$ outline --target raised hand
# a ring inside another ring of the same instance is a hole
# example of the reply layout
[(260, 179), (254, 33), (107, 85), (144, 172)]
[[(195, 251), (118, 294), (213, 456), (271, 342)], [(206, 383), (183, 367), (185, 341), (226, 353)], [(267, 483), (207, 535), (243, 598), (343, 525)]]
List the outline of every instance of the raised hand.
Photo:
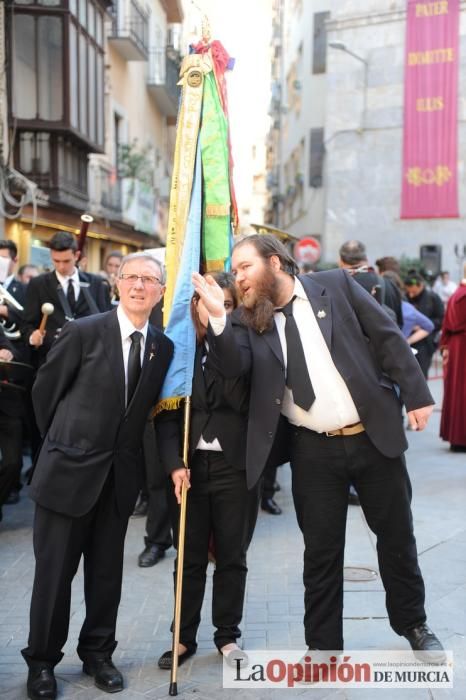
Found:
[(210, 275), (203, 276), (196, 272), (192, 272), (192, 282), (197, 293), (208, 311), (210, 316), (214, 317), (221, 318), (225, 315), (224, 302), (224, 294), (222, 289)]

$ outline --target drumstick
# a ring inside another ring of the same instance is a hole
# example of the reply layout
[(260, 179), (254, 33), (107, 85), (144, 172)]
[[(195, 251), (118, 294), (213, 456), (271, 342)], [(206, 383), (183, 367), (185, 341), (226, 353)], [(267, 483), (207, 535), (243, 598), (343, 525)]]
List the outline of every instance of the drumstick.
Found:
[(46, 324), (49, 316), (54, 312), (54, 305), (51, 303), (44, 303), (41, 307), (42, 317), (39, 328), (39, 330), (42, 334), (45, 330)]

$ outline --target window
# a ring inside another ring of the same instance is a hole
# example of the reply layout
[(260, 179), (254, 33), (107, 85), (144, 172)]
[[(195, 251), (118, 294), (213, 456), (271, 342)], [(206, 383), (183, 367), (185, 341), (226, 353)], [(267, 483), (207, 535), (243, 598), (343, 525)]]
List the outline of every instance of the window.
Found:
[(31, 130), (30, 122), (40, 120), (42, 129), (48, 123), (47, 129), (73, 129), (88, 145), (88, 151), (104, 146), (104, 71), (103, 48), (103, 8), (99, 0), (15, 0), (14, 11), (8, 12), (12, 35), (11, 78), (9, 82), (11, 93), (11, 116), (17, 120), (16, 129)]
[(104, 66), (102, 42), (102, 30), (103, 16), (97, 5), (79, 0), (79, 21), (74, 17), (70, 17), (69, 64), (70, 108), (70, 120), (72, 125), (91, 143), (103, 146), (104, 138)]
[(37, 176), (43, 175), (49, 173), (50, 169), (50, 150), (49, 146), (50, 136), (48, 133), (42, 133), (24, 132), (20, 134), (19, 144), (20, 154), (20, 167), (23, 172), (30, 175)]
[(45, 16), (37, 18), (37, 32), (38, 78), (39, 118), (50, 121), (61, 121), (63, 117), (63, 74), (62, 70), (63, 30), (63, 21), (60, 17)]
[(327, 35), (325, 24), (330, 16), (330, 12), (314, 13), (313, 49), (313, 63), (312, 70), (313, 74), (321, 74), (326, 72)]
[(322, 187), (324, 152), (324, 130), (321, 128), (317, 128), (310, 131), (310, 158), (309, 181), (310, 187), (317, 188)]
[[(13, 56), (13, 87), (18, 86), (13, 92), (12, 112), (17, 118), (30, 120), (39, 119), (49, 121), (61, 121), (63, 117), (63, 77), (62, 73), (63, 29), (63, 22), (61, 18), (48, 15), (38, 16), (19, 14), (14, 17), (13, 30), (14, 41)], [(55, 79), (50, 80), (52, 72)]]

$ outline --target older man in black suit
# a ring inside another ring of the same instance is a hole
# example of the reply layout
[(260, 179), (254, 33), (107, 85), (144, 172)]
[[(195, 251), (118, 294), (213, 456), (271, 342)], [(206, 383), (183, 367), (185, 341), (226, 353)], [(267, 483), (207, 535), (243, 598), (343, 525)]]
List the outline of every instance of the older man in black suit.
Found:
[(31, 495), (35, 501), (34, 544), (36, 567), (32, 597), (28, 646), (22, 653), (29, 667), (28, 692), (31, 699), (56, 697), (56, 685), (53, 669), (63, 656), (62, 648), (67, 638), (70, 612), (71, 584), (82, 554), (84, 559), (86, 617), (79, 636), (78, 653), (83, 662), (83, 670), (94, 677), (96, 686), (109, 693), (123, 689), (123, 678), (110, 659), (116, 646), (115, 627), (121, 592), (124, 541), (129, 517), (144, 479), (142, 434), (150, 410), (156, 401), (172, 356), (173, 343), (148, 322), (150, 311), (163, 295), (162, 272), (159, 263), (148, 255), (135, 253), (123, 259), (118, 278), (120, 306), (112, 311), (67, 323), (39, 372), (33, 390), (33, 400), (38, 424), (44, 439), (32, 478)]
[(289, 456), (292, 468), (292, 489), (297, 518), (304, 537), (305, 635), (309, 649), (343, 650), (343, 562), (349, 485), (355, 484), (367, 522), (376, 535), (380, 572), (386, 592), (386, 601), (391, 627), (407, 638), (416, 654), (428, 653), (431, 660), (444, 660), (442, 645), (426, 624), (424, 585), (418, 562), (410, 508), (411, 488), (403, 454), (407, 447), (402, 421), (400, 397), (405, 404), (412, 427), (421, 431), (426, 425), (434, 403), (418, 365), (399, 329), (372, 297), (342, 269), (297, 277), (297, 266), (282, 244), (271, 236), (252, 236), (238, 243), (233, 250), (232, 267), (244, 305), (230, 323), (224, 316), (221, 294), (214, 281), (192, 274), (196, 289), (210, 312), (209, 342), (212, 360), (225, 377), (251, 372), (251, 393), (247, 442), (247, 465), (251, 487), (259, 477), (273, 447), (281, 453), (282, 462)]

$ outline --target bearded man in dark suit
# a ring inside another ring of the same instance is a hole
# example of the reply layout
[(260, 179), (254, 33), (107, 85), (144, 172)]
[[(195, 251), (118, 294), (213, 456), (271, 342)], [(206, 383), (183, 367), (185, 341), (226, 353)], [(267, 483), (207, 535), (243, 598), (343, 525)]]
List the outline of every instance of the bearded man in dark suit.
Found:
[(424, 583), (418, 564), (410, 504), (411, 488), (403, 454), (407, 447), (402, 421), (401, 400), (405, 404), (412, 429), (423, 430), (432, 411), (434, 402), (419, 367), (401, 332), (377, 302), (342, 269), (297, 276), (297, 265), (280, 242), (270, 235), (253, 235), (238, 242), (233, 251), (232, 268), (244, 305), (228, 319), (224, 316), (222, 292), (213, 281), (193, 273), (194, 286), (210, 313), (208, 339), (212, 362), (226, 378), (251, 372), (251, 390), (247, 444), (247, 471), (251, 488), (257, 480), (271, 454), (275, 451), (275, 464), (290, 460), (292, 471), (292, 490), (298, 523), (304, 536), (305, 636), (309, 649), (343, 650), (343, 565), (349, 484), (355, 485), (368, 524), (377, 537), (378, 560), (391, 627), (399, 634), (406, 637), (415, 653), (434, 662), (446, 658), (441, 643), (426, 624)]
[(50, 351), (33, 387), (33, 401), (39, 428), (44, 438), (32, 478), (31, 495), (36, 504), (34, 527), (35, 576), (32, 597), (28, 646), (22, 653), (29, 667), (28, 686), (29, 699), (54, 698), (57, 692), (53, 669), (63, 656), (61, 650), (67, 639), (70, 611), (71, 583), (83, 554), (86, 617), (79, 636), (78, 651), (85, 673), (94, 676), (96, 687), (108, 692), (123, 690), (123, 678), (112, 662), (112, 654), (116, 646), (115, 627), (121, 592), (124, 541), (128, 522), (144, 479), (142, 436), (150, 409), (155, 404), (173, 353), (173, 343), (148, 322), (150, 311), (163, 295), (164, 283), (161, 265), (147, 254), (137, 253), (123, 258), (118, 279), (120, 302), (118, 309), (67, 323)]

